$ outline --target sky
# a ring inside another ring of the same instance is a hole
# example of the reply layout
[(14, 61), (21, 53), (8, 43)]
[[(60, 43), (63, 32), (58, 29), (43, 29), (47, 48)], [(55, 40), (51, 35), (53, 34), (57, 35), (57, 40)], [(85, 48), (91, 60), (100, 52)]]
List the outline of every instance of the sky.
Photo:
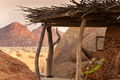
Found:
[[(16, 21), (21, 23), (22, 24), (26, 25), (27, 24), (25, 19), (23, 15), (21, 14), (25, 14), (21, 11), (18, 11), (21, 9), (16, 6), (22, 6), (34, 8), (35, 7), (49, 7), (53, 5), (60, 5), (66, 3), (70, 3), (69, 0), (0, 0), (0, 28), (5, 26), (13, 22), (17, 22)], [(29, 26), (27, 25), (29, 29), (32, 30), (40, 26), (40, 24), (36, 25), (33, 25)], [(64, 32), (65, 31), (67, 31), (65, 30), (69, 28), (67, 28), (58, 28)]]

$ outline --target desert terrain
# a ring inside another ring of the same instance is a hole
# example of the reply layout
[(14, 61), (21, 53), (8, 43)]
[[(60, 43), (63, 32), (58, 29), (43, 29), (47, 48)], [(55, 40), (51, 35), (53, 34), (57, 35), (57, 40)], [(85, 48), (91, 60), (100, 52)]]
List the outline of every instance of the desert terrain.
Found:
[[(34, 60), (37, 47), (0, 47), (0, 51), (1, 50), (6, 53), (13, 57), (18, 59), (26, 64), (27, 64), (28, 67), (34, 72), (35, 72), (34, 64)], [(41, 51), (39, 63), (41, 67), (40, 69), (41, 73), (45, 74), (46, 72), (46, 60), (48, 47), (43, 47)]]

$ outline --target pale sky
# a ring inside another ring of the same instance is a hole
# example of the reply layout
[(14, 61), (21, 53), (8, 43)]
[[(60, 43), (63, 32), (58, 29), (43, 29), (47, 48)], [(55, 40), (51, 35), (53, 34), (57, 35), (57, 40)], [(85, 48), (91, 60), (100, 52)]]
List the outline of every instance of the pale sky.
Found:
[[(11, 22), (15, 22), (16, 21), (22, 23), (22, 24), (26, 24), (26, 20), (24, 19), (23, 15), (20, 14), (24, 12), (17, 11), (19, 8), (16, 6), (22, 6), (34, 8), (35, 7), (47, 7), (48, 6), (49, 7), (53, 5), (60, 5), (66, 3), (70, 3), (69, 0), (0, 0), (0, 28), (5, 26), (11, 23)], [(35, 25), (35, 27), (33, 24), (32, 26), (28, 26), (29, 29), (31, 30), (37, 27), (39, 27), (39, 25)], [(64, 28), (59, 28), (64, 31), (65, 30), (67, 29)]]

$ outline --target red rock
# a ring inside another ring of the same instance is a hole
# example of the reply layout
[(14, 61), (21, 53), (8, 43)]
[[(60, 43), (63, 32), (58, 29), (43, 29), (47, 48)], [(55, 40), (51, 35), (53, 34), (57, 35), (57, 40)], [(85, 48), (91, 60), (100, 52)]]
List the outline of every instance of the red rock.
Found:
[(23, 46), (30, 45), (33, 43), (31, 42), (33, 39), (33, 37), (31, 33), (27, 28), (27, 27), (17, 22), (14, 22), (0, 29), (0, 46)]
[(32, 71), (28, 68), (26, 64), (16, 59), (1, 51), (0, 52), (0, 80), (38, 80), (38, 79)]
[[(76, 64), (72, 62), (63, 62), (65, 63), (57, 64), (57, 65), (53, 67), (53, 74), (55, 77), (64, 78), (71, 78), (73, 76), (72, 73), (73, 72), (77, 70), (75, 70), (76, 68)], [(82, 62), (82, 68), (86, 66), (88, 63), (88, 61), (84, 61), (86, 62)], [(56, 73), (57, 73), (57, 74), (56, 75)]]

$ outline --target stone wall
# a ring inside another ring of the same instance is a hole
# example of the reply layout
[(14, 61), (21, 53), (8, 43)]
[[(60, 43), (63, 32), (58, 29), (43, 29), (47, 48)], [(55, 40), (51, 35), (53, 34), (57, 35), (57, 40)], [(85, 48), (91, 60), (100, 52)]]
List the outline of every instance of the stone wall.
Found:
[(111, 80), (115, 79), (116, 80), (120, 80), (119, 72), (120, 70), (120, 65), (119, 67), (120, 63), (119, 61), (118, 61), (120, 57), (119, 54), (120, 56), (120, 28), (118, 27), (113, 27), (111, 28), (112, 27), (108, 28), (105, 35), (104, 50), (105, 51), (101, 52), (103, 58), (105, 58), (105, 62), (102, 68), (103, 74), (103, 76), (104, 80)]

